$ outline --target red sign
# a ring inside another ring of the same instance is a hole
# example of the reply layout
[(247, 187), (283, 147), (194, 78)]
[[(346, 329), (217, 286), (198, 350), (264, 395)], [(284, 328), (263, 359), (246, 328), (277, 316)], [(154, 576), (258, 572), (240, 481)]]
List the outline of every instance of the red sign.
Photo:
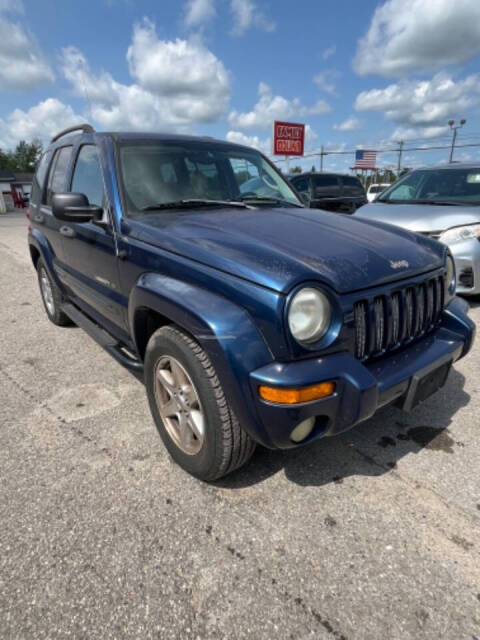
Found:
[(304, 152), (305, 126), (304, 124), (274, 121), (273, 142), (273, 153), (277, 155), (302, 156)]

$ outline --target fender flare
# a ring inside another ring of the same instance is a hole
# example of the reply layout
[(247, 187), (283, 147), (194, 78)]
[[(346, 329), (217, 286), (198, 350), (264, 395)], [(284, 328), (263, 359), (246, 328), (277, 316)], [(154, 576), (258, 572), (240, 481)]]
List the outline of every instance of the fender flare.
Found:
[(29, 251), (32, 246), (38, 251), (44, 263), (49, 275), (59, 289), (64, 293), (64, 287), (54, 267), (54, 255), (49, 242), (45, 236), (37, 229), (33, 229), (29, 232), (28, 239)]
[(245, 310), (224, 297), (205, 289), (168, 276), (156, 273), (145, 273), (140, 276), (129, 297), (128, 314), (129, 324), (136, 348), (141, 353), (138, 342), (138, 319), (142, 312), (152, 310), (191, 334), (198, 342), (210, 358), (222, 383), (227, 400), (233, 408), (244, 429), (256, 440), (267, 446), (272, 446), (270, 440), (259, 419), (249, 380), (250, 372), (272, 361), (273, 357), (252, 319)]

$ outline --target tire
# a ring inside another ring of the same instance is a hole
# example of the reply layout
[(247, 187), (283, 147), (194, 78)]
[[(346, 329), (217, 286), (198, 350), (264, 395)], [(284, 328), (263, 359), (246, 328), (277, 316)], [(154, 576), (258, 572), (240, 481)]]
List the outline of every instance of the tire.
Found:
[(61, 311), (61, 306), (63, 301), (63, 297), (59, 289), (50, 277), (42, 259), (40, 258), (36, 265), (40, 291), (45, 310), (50, 321), (57, 326), (68, 326), (73, 324), (69, 317), (65, 313)]
[[(160, 328), (152, 335), (147, 346), (145, 360), (145, 381), (150, 408), (157, 428), (166, 447), (174, 461), (190, 474), (202, 480), (209, 482), (219, 479), (245, 464), (253, 454), (256, 444), (240, 425), (234, 413), (228, 405), (221, 385), (214, 368), (207, 354), (193, 338), (173, 325)], [(182, 413), (171, 413), (180, 409), (189, 425), (187, 429), (180, 429), (182, 418)], [(177, 384), (179, 378), (182, 382), (181, 386)], [(180, 436), (187, 432), (185, 439)]]

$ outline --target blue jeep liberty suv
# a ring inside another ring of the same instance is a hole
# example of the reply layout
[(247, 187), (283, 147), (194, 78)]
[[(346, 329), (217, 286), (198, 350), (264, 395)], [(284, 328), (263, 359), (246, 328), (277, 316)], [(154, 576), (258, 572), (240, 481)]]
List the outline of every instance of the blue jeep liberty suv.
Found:
[(246, 463), (258, 443), (271, 448), (290, 448), (338, 433), (372, 416), (378, 408), (393, 402), (408, 411), (445, 384), (451, 365), (470, 350), (475, 330), (465, 302), (455, 297), (455, 268), (447, 247), (429, 238), (380, 223), (304, 208), (298, 195), (269, 160), (252, 148), (207, 138), (139, 133), (97, 133), (87, 124), (57, 134), (40, 160), (34, 181), (30, 206), (29, 246), (47, 316), (56, 325), (76, 324), (85, 330), (118, 361), (144, 380), (154, 421), (169, 453), (186, 471), (206, 481), (213, 481)]

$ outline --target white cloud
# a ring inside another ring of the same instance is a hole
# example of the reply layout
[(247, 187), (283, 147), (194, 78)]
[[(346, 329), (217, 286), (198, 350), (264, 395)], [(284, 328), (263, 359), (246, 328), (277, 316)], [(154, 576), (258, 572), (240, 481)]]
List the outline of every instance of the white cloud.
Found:
[(215, 0), (188, 0), (186, 7), (184, 21), (186, 26), (190, 28), (198, 27), (213, 19), (216, 15)]
[(230, 80), (229, 75), (222, 62), (198, 40), (183, 40), (167, 41), (158, 39), (154, 25), (146, 19), (141, 24), (137, 24), (134, 28), (132, 43), (127, 52), (127, 58), (132, 77), (137, 80), (140, 86), (158, 95), (184, 97), (194, 100), (203, 99), (209, 103), (206, 107), (207, 113), (216, 105), (215, 112), (223, 111), (230, 96)]
[(8, 115), (5, 120), (0, 119), (0, 147), (7, 148), (12, 148), (21, 140), (41, 139), (45, 144), (54, 134), (67, 127), (84, 122), (84, 118), (74, 112), (72, 108), (55, 98), (49, 98), (27, 110), (16, 109)]
[(392, 84), (383, 89), (374, 89), (362, 92), (356, 97), (355, 108), (359, 111), (383, 112), (386, 118), (393, 121), (406, 129), (416, 129), (417, 136), (432, 137), (444, 131), (449, 118), (464, 117), (468, 109), (478, 103), (480, 94), (480, 77), (476, 75), (471, 75), (460, 81), (454, 81), (452, 77), (445, 73), (438, 73), (431, 80), (421, 81), (403, 81)]
[(340, 77), (340, 73), (335, 70), (329, 69), (320, 72), (314, 76), (314, 81), (320, 89), (334, 96), (338, 95), (337, 94), (336, 89), (336, 80)]
[(333, 45), (323, 50), (323, 51), (321, 55), (322, 59), (325, 60), (326, 60), (330, 57), (335, 54), (336, 50), (336, 46), (334, 45)]
[(241, 35), (250, 28), (254, 27), (269, 32), (274, 31), (276, 27), (275, 23), (267, 19), (266, 17), (253, 0), (231, 0), (230, 5), (233, 17), (234, 23), (232, 31), (232, 35)]
[(243, 133), (239, 131), (229, 130), (226, 136), (226, 140), (230, 142), (247, 146), (255, 148), (268, 156), (271, 152), (271, 138), (261, 139), (257, 136), (254, 135), (250, 136)]
[(23, 14), (21, 21), (16, 22), (5, 15), (9, 13), (24, 14), (23, 4), (17, 0), (0, 0), (0, 85), (1, 89), (25, 90), (38, 85), (53, 82), (55, 78), (53, 71), (39, 48), (32, 34), (28, 32), (22, 24), (25, 20)]
[(63, 50), (63, 73), (73, 86), (75, 93), (89, 101), (89, 117), (105, 128), (119, 129), (156, 130), (170, 128), (178, 131), (190, 129), (193, 124), (213, 122), (224, 114), (228, 107), (230, 96), (230, 77), (223, 64), (205, 47), (198, 41), (163, 41), (158, 39), (153, 24), (147, 21), (135, 26), (132, 42), (127, 54), (130, 71), (136, 82), (127, 85), (117, 81), (107, 71), (93, 72), (83, 54), (72, 46)]
[(357, 117), (351, 116), (341, 123), (337, 125), (337, 124), (334, 125), (334, 129), (342, 131), (351, 131), (358, 130), (361, 126), (361, 122)]
[(361, 75), (374, 74), (386, 76), (400, 76), (413, 71), (426, 71), (440, 69), (448, 65), (461, 63), (480, 53), (480, 2), (475, 0), (399, 0), (389, 0), (375, 10), (368, 32), (359, 42), (353, 65), (356, 72)]
[(331, 110), (330, 106), (324, 101), (320, 100), (308, 107), (303, 105), (298, 97), (290, 101), (282, 96), (274, 95), (270, 86), (265, 83), (260, 82), (258, 90), (259, 99), (250, 112), (242, 113), (234, 110), (229, 114), (228, 119), (231, 125), (237, 129), (266, 128), (270, 127), (274, 120), (278, 120), (292, 118), (303, 118), (314, 115), (318, 115), (326, 113)]
[(405, 141), (422, 138), (427, 139), (437, 138), (446, 135), (449, 131), (449, 127), (445, 125), (446, 126), (434, 126), (414, 128), (404, 127), (399, 127), (395, 129), (391, 136), (391, 140), (398, 141), (402, 140)]

